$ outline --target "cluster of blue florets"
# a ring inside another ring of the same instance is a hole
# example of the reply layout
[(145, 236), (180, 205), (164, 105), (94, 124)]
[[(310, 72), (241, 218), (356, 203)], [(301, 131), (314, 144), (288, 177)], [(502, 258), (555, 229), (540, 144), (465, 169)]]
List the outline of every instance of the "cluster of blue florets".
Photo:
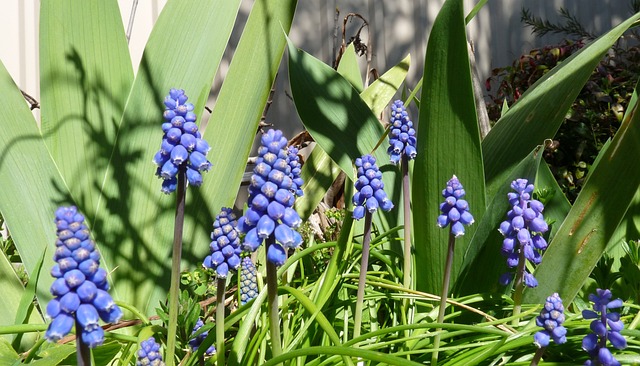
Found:
[(212, 242), (210, 244), (211, 254), (204, 259), (203, 266), (206, 268), (216, 269), (216, 273), (219, 278), (226, 278), (228, 273), (229, 269), (236, 270), (240, 267), (241, 261), (239, 256), (241, 253), (239, 234), (237, 230), (237, 222), (236, 217), (230, 208), (222, 208), (221, 212), (217, 215), (213, 225), (214, 229), (211, 235)]
[(611, 353), (606, 346), (607, 339), (616, 348), (621, 350), (627, 347), (626, 339), (619, 333), (624, 327), (623, 323), (618, 312), (608, 312), (608, 309), (614, 309), (624, 306), (621, 299), (612, 300), (612, 294), (610, 290), (597, 289), (596, 294), (590, 294), (589, 299), (593, 303), (593, 310), (583, 310), (582, 314), (585, 319), (595, 319), (590, 323), (590, 328), (593, 332), (584, 337), (582, 344), (583, 349), (589, 353), (591, 360), (586, 361), (584, 365), (620, 366), (620, 364)]
[(365, 215), (365, 210), (372, 214), (379, 208), (385, 211), (389, 211), (394, 207), (393, 203), (388, 197), (384, 190), (384, 185), (382, 181), (382, 174), (376, 164), (376, 159), (371, 155), (366, 155), (356, 159), (355, 164), (357, 171), (357, 179), (354, 184), (356, 191), (352, 199), (354, 206), (352, 217), (357, 220), (362, 219)]
[(206, 156), (210, 148), (207, 142), (203, 140), (195, 122), (197, 117), (193, 111), (194, 105), (186, 102), (188, 99), (183, 90), (171, 89), (164, 102), (166, 108), (163, 114), (164, 122), (162, 126), (164, 134), (160, 150), (155, 155), (153, 161), (158, 167), (155, 174), (163, 179), (162, 192), (169, 194), (177, 189), (177, 175), (180, 167), (186, 167), (186, 176), (189, 184), (199, 186), (202, 182), (201, 172), (208, 171), (211, 167), (211, 163), (207, 160)]
[(393, 164), (397, 164), (401, 159), (404, 154), (410, 161), (417, 156), (416, 145), (416, 132), (413, 127), (413, 123), (410, 119), (402, 101), (397, 100), (391, 105), (391, 110), (389, 140), (390, 145), (387, 151)]
[[(518, 267), (521, 252), (525, 259), (536, 265), (540, 264), (542, 259), (542, 252), (549, 246), (542, 235), (549, 230), (543, 216), (544, 205), (531, 197), (534, 188), (533, 184), (529, 184), (527, 179), (517, 179), (511, 183), (511, 188), (516, 192), (509, 192), (508, 197), (511, 208), (507, 214), (507, 220), (500, 224), (499, 231), (504, 237), (501, 253), (507, 258), (507, 265), (511, 268)], [(524, 265), (524, 284), (529, 287), (536, 287), (538, 283), (534, 276), (526, 270)], [(513, 273), (507, 272), (500, 277), (500, 283), (507, 285), (513, 279)]]
[(250, 257), (244, 257), (242, 261), (241, 267), (240, 278), (240, 304), (244, 305), (256, 297), (258, 293), (257, 278), (257, 273), (256, 268), (252, 261)]
[(441, 213), (437, 220), (437, 225), (442, 228), (450, 225), (450, 232), (456, 237), (462, 236), (465, 232), (464, 225), (469, 225), (474, 223), (474, 219), (469, 210), (469, 205), (467, 201), (463, 199), (466, 193), (462, 185), (455, 175), (447, 182), (446, 188), (442, 192), (442, 196), (446, 199), (439, 206)]
[(300, 158), (298, 155), (299, 149), (294, 146), (289, 146), (287, 149), (287, 158), (289, 165), (291, 169), (291, 176), (293, 183), (294, 187), (292, 189), (297, 197), (302, 197), (304, 194), (301, 188), (304, 182), (300, 175), (301, 173), (301, 167)]
[(258, 150), (258, 157), (250, 182), (248, 203), (249, 207), (244, 215), (239, 219), (238, 228), (241, 232), (246, 233), (243, 245), (244, 250), (253, 252), (262, 244), (263, 240), (274, 234), (276, 242), (268, 246), (266, 259), (277, 266), (281, 266), (286, 259), (286, 248), (297, 248), (302, 242), (302, 236), (295, 230), (302, 222), (297, 212), (292, 208), (296, 197), (295, 192), (301, 184), (294, 183), (287, 144), (287, 140), (280, 130), (270, 129), (267, 133), (263, 134), (261, 140), (261, 145)]
[[(192, 337), (189, 343), (190, 347), (191, 347), (193, 352), (197, 351), (199, 347), (204, 340), (207, 336), (209, 331), (205, 331), (194, 337), (193, 336), (204, 324), (202, 320), (198, 319), (192, 331)], [(216, 353), (216, 349), (214, 345), (212, 345), (205, 351), (205, 355), (210, 356)]]
[(108, 291), (107, 273), (104, 269), (99, 267), (100, 256), (90, 235), (88, 228), (84, 223), (84, 216), (78, 212), (76, 206), (58, 208), (56, 212), (57, 239), (54, 259), (56, 263), (50, 272), (55, 279), (51, 287), (51, 292), (54, 297), (47, 305), (46, 313), (52, 320), (46, 332), (46, 338), (50, 341), (57, 341), (70, 332), (77, 319), (80, 328), (82, 342), (93, 348), (103, 343), (105, 333), (98, 323), (99, 319), (109, 323), (117, 322), (122, 315), (122, 311), (114, 302)]
[(152, 336), (150, 338), (141, 342), (140, 348), (137, 353), (138, 357), (137, 358), (136, 366), (164, 366), (165, 364), (163, 361), (162, 356), (160, 352), (160, 346)]
[(562, 344), (566, 342), (566, 335), (567, 331), (563, 324), (565, 320), (563, 303), (558, 293), (555, 293), (548, 297), (540, 314), (536, 319), (536, 324), (545, 329), (534, 334), (534, 343), (540, 348), (549, 346), (550, 339), (553, 339), (555, 343)]

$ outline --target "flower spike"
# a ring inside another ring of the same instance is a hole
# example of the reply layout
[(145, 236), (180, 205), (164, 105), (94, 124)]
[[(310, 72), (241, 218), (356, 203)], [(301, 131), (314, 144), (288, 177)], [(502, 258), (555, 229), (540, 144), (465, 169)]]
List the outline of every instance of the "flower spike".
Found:
[(208, 171), (211, 167), (211, 163), (206, 159), (206, 155), (210, 148), (206, 141), (202, 137), (195, 122), (197, 117), (193, 111), (194, 105), (186, 102), (188, 98), (181, 89), (171, 89), (164, 102), (166, 108), (163, 114), (164, 121), (162, 127), (164, 134), (160, 150), (155, 155), (153, 161), (158, 167), (156, 175), (163, 179), (161, 191), (166, 194), (174, 192), (177, 187), (177, 173), (181, 167), (185, 169), (187, 180), (191, 185), (198, 186), (202, 184), (202, 172)]
[(56, 279), (51, 286), (51, 292), (54, 297), (47, 306), (46, 311), (47, 316), (52, 319), (46, 332), (45, 337), (52, 342), (56, 342), (70, 332), (76, 321), (82, 327), (76, 329), (82, 332), (82, 341), (92, 349), (104, 342), (104, 331), (98, 324), (99, 318), (108, 323), (116, 322), (122, 317), (122, 311), (114, 302), (108, 292), (107, 272), (99, 266), (100, 256), (84, 222), (85, 218), (80, 214), (75, 206), (57, 208), (56, 214), (57, 238), (54, 259), (57, 263), (52, 269), (51, 274)]

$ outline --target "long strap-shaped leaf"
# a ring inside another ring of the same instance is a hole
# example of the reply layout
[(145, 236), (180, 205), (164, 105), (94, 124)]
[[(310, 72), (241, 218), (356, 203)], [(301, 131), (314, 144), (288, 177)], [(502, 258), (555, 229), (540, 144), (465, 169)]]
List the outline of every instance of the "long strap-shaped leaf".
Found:
[(525, 301), (534, 302), (542, 302), (546, 296), (557, 291), (567, 303), (571, 302), (603, 253), (610, 238), (615, 232), (640, 185), (640, 171), (637, 165), (629, 162), (640, 162), (640, 115), (636, 104), (624, 119), (620, 128), (606, 150), (602, 152), (598, 163), (593, 167), (589, 177), (569, 214), (550, 244), (541, 264), (534, 274), (538, 280), (539, 286), (525, 292)]
[(202, 220), (198, 227), (208, 229), (196, 231), (188, 226), (185, 234), (198, 247), (194, 248), (197, 258), (203, 258), (205, 252), (209, 250), (210, 225), (222, 206), (230, 206), (234, 203), (259, 122), (284, 52), (285, 42), (283, 31), (288, 32), (291, 26), (297, 2), (296, 0), (260, 0), (255, 2), (231, 63), (204, 136), (212, 148), (208, 155), (214, 166), (197, 192), (190, 192), (198, 197), (192, 204), (188, 203), (188, 208), (193, 207), (195, 216)]
[[(48, 152), (36, 123), (19, 90), (2, 64), (0, 62), (0, 96), (6, 105), (0, 116), (0, 125), (2, 129), (0, 137), (0, 208), (26, 270), (30, 273), (39, 265), (40, 254), (47, 247), (49, 253), (53, 253), (55, 246), (55, 227), (53, 221), (56, 204), (68, 201), (69, 192)], [(41, 302), (51, 298), (49, 288), (53, 280), (50, 276), (42, 276), (36, 294)], [(54, 265), (52, 256), (46, 256), (43, 267), (50, 268)], [(16, 317), (14, 308), (12, 317)]]
[[(96, 220), (93, 230), (108, 268), (113, 271), (114, 297), (150, 312), (164, 296), (169, 286), (172, 233), (175, 197), (163, 195), (160, 191), (161, 182), (154, 176), (156, 168), (151, 160), (160, 147), (163, 133), (161, 127), (164, 98), (170, 88), (183, 88), (195, 106), (195, 114), (201, 116), (211, 85), (229, 38), (239, 7), (240, 0), (211, 1), (207, 0), (189, 1), (171, 0), (165, 6), (149, 38), (137, 75), (127, 102), (114, 149), (111, 156)], [(191, 196), (198, 190), (192, 187), (186, 195)], [(220, 164), (213, 155), (210, 159), (216, 165)], [(189, 218), (189, 230), (193, 230), (193, 222)], [(193, 260), (192, 256), (185, 254), (184, 258)], [(187, 252), (192, 243), (186, 242)]]
[[(315, 208), (325, 195), (327, 191), (338, 175), (340, 170), (319, 143), (320, 147), (315, 148), (303, 166), (301, 175), (306, 183), (303, 187), (305, 195), (296, 201), (296, 208), (303, 219), (309, 217)], [(407, 74), (410, 64), (410, 56), (407, 56), (364, 90), (360, 95), (362, 99), (373, 112), (375, 116), (380, 115), (402, 84)], [(315, 123), (323, 123), (321, 118), (317, 122), (312, 114), (306, 115), (303, 123), (311, 126)], [(351, 67), (344, 70), (338, 69), (338, 73), (344, 72), (353, 74), (355, 70)], [(356, 80), (356, 75), (345, 76), (346, 80)], [(343, 57), (340, 65), (351, 60)], [(358, 136), (351, 136), (355, 141)], [(346, 52), (350, 53), (350, 46)]]
[(505, 175), (536, 146), (553, 137), (564, 119), (567, 111), (588, 79), (597, 64), (608, 50), (630, 26), (640, 18), (639, 12), (593, 42), (549, 72), (524, 93), (518, 102), (514, 104), (491, 130), (482, 143), (487, 183), (487, 196), (492, 197), (500, 185), (505, 184)]
[[(417, 136), (418, 155), (415, 162), (412, 188), (413, 198), (414, 216), (416, 263), (416, 273), (417, 289), (432, 293), (441, 293), (449, 230), (436, 227), (436, 219), (439, 213), (438, 208), (443, 199), (441, 193), (447, 182), (455, 174), (465, 188), (471, 212), (477, 222), (481, 221), (485, 208), (484, 177), (481, 146), (475, 108), (467, 46), (463, 0), (448, 0), (444, 4), (436, 19), (430, 36), (425, 58), (424, 81), (420, 105), (420, 113)], [(456, 241), (452, 280), (456, 279), (462, 263), (463, 255), (478, 225), (467, 227), (465, 236)]]
[(115, 143), (117, 131), (133, 79), (133, 72), (123, 25), (117, 1), (83, 0), (63, 1), (43, 0), (40, 9), (40, 52), (42, 124), (42, 133), (48, 148), (70, 190), (75, 202), (64, 202), (64, 204), (76, 204), (92, 223), (94, 218), (103, 181)]

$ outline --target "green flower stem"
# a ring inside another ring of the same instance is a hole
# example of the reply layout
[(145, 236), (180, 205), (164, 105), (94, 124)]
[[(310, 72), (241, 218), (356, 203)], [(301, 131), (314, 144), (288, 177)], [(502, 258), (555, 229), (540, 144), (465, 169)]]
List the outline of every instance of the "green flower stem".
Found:
[(24, 361), (25, 364), (29, 364), (34, 357), (35, 357), (43, 343), (45, 342), (45, 338), (41, 337), (28, 352), (28, 353)]
[[(267, 260), (267, 281), (268, 303), (268, 307), (270, 323), (270, 332), (272, 347), (272, 357), (276, 357), (282, 354), (282, 350), (279, 319), (278, 288), (278, 284), (277, 280), (278, 278), (276, 265)], [(267, 246), (266, 249), (268, 250), (269, 246), (275, 243), (275, 237), (273, 233), (266, 241)]]
[(83, 342), (82, 337), (82, 327), (76, 318), (75, 324), (76, 338), (76, 344), (77, 366), (91, 366), (91, 352), (88, 346)]
[(140, 319), (144, 326), (145, 325), (149, 325), (150, 321), (146, 315), (145, 315), (141, 312), (134, 306), (124, 302), (120, 301), (115, 301), (116, 304), (120, 307), (130, 311), (136, 318)]
[(546, 347), (542, 347), (537, 350), (530, 364), (530, 366), (538, 366), (540, 360), (546, 349)]
[[(451, 231), (451, 225), (450, 227), (448, 249), (446, 260), (440, 304), (437, 323), (443, 323), (450, 282), (451, 272), (455, 247), (455, 237)], [(437, 328), (434, 340), (434, 351), (432, 354), (432, 365), (437, 365), (438, 357), (438, 351), (440, 340), (440, 332), (443, 328)]]
[(39, 332), (46, 331), (48, 327), (48, 324), (17, 324), (19, 325), (0, 326), (0, 335), (10, 334), (23, 333)]
[(520, 250), (519, 259), (516, 275), (515, 286), (515, 291), (513, 297), (514, 302), (513, 313), (514, 318), (512, 324), (513, 326), (517, 326), (519, 322), (519, 315), (521, 311), (522, 296), (524, 288), (524, 279), (525, 263), (524, 250)]
[[(412, 284), (411, 280), (412, 268), (411, 234), (412, 227), (411, 226), (410, 185), (409, 172), (408, 170), (409, 160), (405, 153), (402, 156), (401, 164), (403, 187), (403, 207), (404, 229), (404, 253), (403, 284), (406, 289), (412, 289)], [(413, 317), (415, 300), (404, 299), (403, 304), (402, 316), (403, 320), (407, 325), (413, 323)], [(411, 331), (409, 330), (405, 331), (405, 338), (410, 338)]]
[(362, 313), (364, 298), (364, 293), (370, 250), (372, 214), (367, 211), (365, 215), (364, 234), (362, 249), (362, 256), (360, 270), (356, 303), (354, 318), (354, 338), (357, 338), (361, 334)]
[(226, 278), (218, 278), (217, 281), (216, 314), (216, 341), (217, 365), (225, 365), (225, 336), (224, 332), (225, 316), (225, 302)]
[(403, 283), (405, 288), (410, 289), (411, 287), (411, 266), (412, 262), (411, 241), (411, 218), (410, 195), (410, 184), (408, 168), (408, 157), (403, 154), (401, 163), (403, 186), (403, 200), (404, 222), (404, 279)]
[(167, 343), (167, 352), (165, 361), (167, 366), (173, 366), (175, 361), (175, 353), (179, 299), (180, 287), (180, 269), (181, 259), (185, 204), (186, 188), (186, 182), (185, 167), (181, 166), (178, 173), (175, 222), (174, 227), (174, 235), (172, 261), (171, 282), (169, 297), (169, 313)]

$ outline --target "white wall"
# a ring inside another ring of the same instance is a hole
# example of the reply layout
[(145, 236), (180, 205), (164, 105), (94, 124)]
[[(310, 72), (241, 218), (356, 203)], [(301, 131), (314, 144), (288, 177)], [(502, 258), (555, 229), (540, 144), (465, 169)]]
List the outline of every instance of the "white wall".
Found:
[[(328, 63), (333, 59), (335, 12), (336, 8), (340, 10), (338, 23), (341, 27), (343, 17), (350, 12), (357, 12), (369, 20), (373, 37), (373, 52), (372, 65), (382, 72), (401, 60), (409, 52), (412, 56), (412, 66), (407, 81), (408, 87), (413, 87), (421, 75), (428, 33), (443, 0), (300, 0), (291, 33), (292, 40), (300, 47)], [(584, 26), (598, 35), (614, 26), (630, 15), (629, 0), (491, 0), (469, 24), (468, 32), (475, 45), (477, 62), (482, 77), (488, 77), (492, 68), (509, 64), (521, 54), (532, 48), (560, 41), (562, 36), (547, 36), (542, 39), (536, 38), (520, 23), (520, 11), (523, 6), (528, 7), (535, 15), (552, 20), (558, 19), (557, 9), (565, 7), (578, 17)], [(0, 42), (0, 58), (18, 85), (29, 94), (39, 99), (38, 46), (38, 16), (39, 0), (2, 0), (3, 10), (0, 14), (0, 32), (3, 36)], [(135, 70), (152, 27), (167, 0), (139, 0), (135, 15), (130, 46), (132, 60)], [(292, 103), (284, 93), (288, 88), (286, 71), (282, 70), (278, 79), (276, 95), (268, 119), (290, 135), (299, 129)], [(210, 104), (215, 103), (215, 96), (232, 56), (232, 51), (238, 41), (241, 27), (237, 25), (213, 86)], [(128, 24), (134, 0), (118, 0), (125, 28)], [(238, 19), (240, 23), (246, 20), (254, 0), (243, 0)], [(467, 12), (475, 1), (465, 0)], [(348, 30), (360, 24), (355, 22), (348, 25)]]

